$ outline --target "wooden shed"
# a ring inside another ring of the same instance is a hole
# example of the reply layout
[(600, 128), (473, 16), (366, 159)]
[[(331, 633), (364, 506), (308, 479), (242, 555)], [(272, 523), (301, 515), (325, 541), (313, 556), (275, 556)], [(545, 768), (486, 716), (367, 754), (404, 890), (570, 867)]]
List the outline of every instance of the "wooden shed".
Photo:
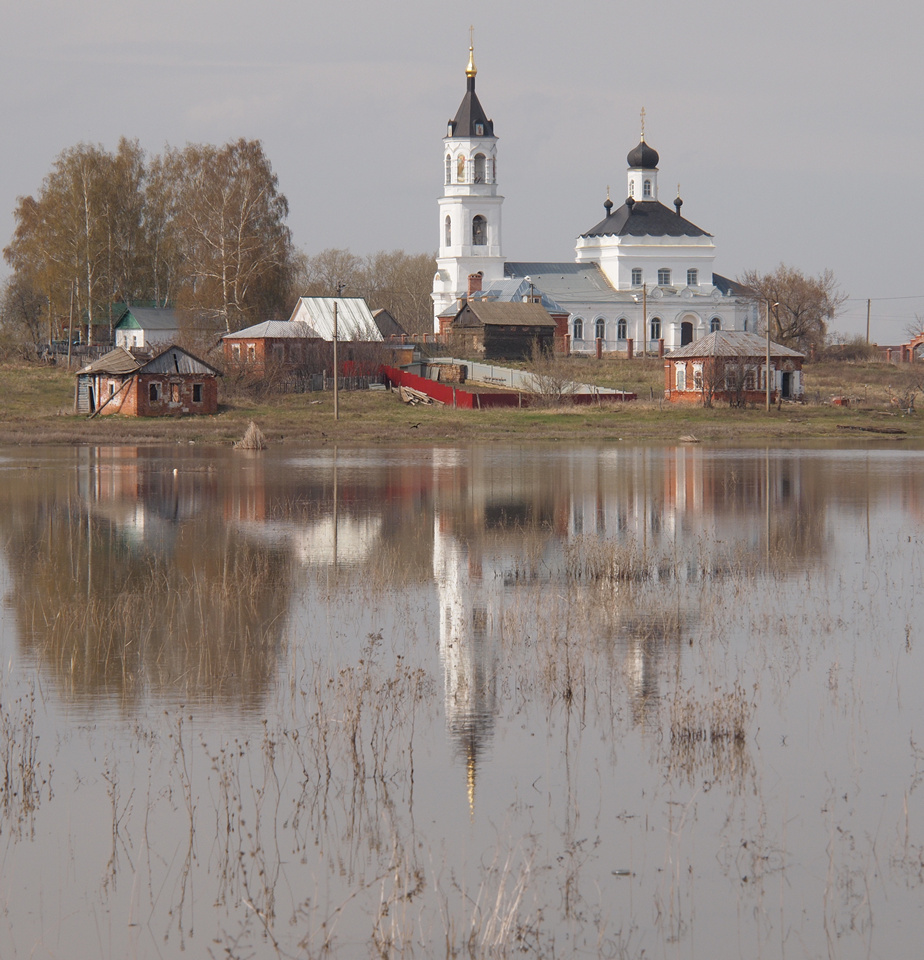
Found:
[(556, 328), (555, 320), (539, 302), (504, 302), (473, 300), (465, 303), (454, 317), (449, 329), (450, 336), (454, 339), (460, 351), (472, 356), (495, 360), (525, 360), (531, 357), (536, 346), (544, 352), (552, 353)]
[(180, 416), (198, 414), (213, 414), (217, 412), (217, 370), (174, 344), (147, 362), (140, 361), (124, 348), (118, 347), (79, 371), (77, 377), (76, 412), (102, 415), (120, 413), (124, 415), (152, 417), (157, 416)]

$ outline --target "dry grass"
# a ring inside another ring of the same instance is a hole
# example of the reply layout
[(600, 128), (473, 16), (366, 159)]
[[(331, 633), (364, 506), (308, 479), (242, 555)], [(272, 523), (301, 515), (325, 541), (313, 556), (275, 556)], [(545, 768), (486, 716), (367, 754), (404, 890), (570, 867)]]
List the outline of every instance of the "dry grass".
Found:
[[(852, 439), (882, 439), (878, 434), (863, 432), (868, 426), (898, 428), (906, 438), (924, 439), (924, 423), (917, 415), (905, 416), (891, 398), (906, 394), (919, 381), (915, 368), (878, 363), (826, 362), (806, 365), (807, 404), (785, 404), (780, 410), (711, 408), (662, 402), (663, 366), (659, 360), (641, 360), (573, 358), (575, 378), (637, 393), (641, 399), (633, 403), (575, 408), (462, 411), (436, 405), (408, 408), (387, 392), (359, 391), (340, 394), (340, 421), (334, 421), (331, 394), (291, 394), (257, 400), (238, 395), (223, 398), (218, 415), (180, 419), (109, 416), (90, 419), (72, 414), (74, 377), (61, 369), (27, 365), (0, 366), (0, 387), (5, 399), (5, 416), (0, 428), (0, 442), (15, 444), (52, 443), (152, 444), (177, 442), (231, 444), (240, 439), (251, 420), (260, 422), (268, 444), (300, 444), (461, 443), (498, 439), (556, 442), (637, 440), (674, 442), (689, 433), (706, 442), (781, 442), (836, 438), (843, 441), (848, 426)], [(851, 397), (851, 406), (831, 406), (834, 395)]]

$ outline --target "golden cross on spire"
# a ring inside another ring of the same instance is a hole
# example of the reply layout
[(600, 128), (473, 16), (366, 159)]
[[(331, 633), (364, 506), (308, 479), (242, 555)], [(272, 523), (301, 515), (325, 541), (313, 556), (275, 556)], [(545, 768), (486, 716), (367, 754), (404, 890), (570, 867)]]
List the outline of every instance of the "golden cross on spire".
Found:
[(470, 78), (476, 76), (477, 70), (474, 62), (473, 45), (473, 24), (470, 28), (470, 56), (468, 65), (466, 69), (466, 76)]
[(643, 105), (640, 112), (641, 130), (641, 141), (644, 142), (645, 134), (645, 121), (646, 111)]

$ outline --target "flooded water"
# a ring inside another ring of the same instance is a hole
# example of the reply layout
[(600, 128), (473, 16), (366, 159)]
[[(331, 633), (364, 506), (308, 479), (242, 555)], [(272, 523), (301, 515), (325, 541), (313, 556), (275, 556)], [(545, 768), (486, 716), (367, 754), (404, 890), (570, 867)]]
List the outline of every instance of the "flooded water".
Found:
[(275, 957), (900, 958), (920, 955), (924, 895), (924, 453), (906, 449), (784, 450), (494, 444), (456, 448), (282, 451), (253, 455), (191, 447), (0, 450), (0, 655), (0, 957)]

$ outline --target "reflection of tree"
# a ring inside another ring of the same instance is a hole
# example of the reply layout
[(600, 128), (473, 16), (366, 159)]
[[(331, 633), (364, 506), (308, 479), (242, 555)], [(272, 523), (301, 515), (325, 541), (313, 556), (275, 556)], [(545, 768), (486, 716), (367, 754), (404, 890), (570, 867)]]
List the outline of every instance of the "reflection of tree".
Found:
[[(276, 668), (276, 654), (291, 587), (285, 555), (233, 540), (220, 529), (193, 522), (176, 526), (168, 549), (153, 549), (108, 516), (89, 513), (73, 503), (51, 509), (34, 501), (30, 506), (19, 503), (16, 535), (8, 537), (7, 553), (13, 573), (12, 607), (15, 611), (23, 645), (38, 660), (48, 666), (74, 697), (116, 695), (133, 701), (147, 688), (189, 697), (205, 696), (258, 702)], [(155, 547), (166, 546), (160, 536)]]

